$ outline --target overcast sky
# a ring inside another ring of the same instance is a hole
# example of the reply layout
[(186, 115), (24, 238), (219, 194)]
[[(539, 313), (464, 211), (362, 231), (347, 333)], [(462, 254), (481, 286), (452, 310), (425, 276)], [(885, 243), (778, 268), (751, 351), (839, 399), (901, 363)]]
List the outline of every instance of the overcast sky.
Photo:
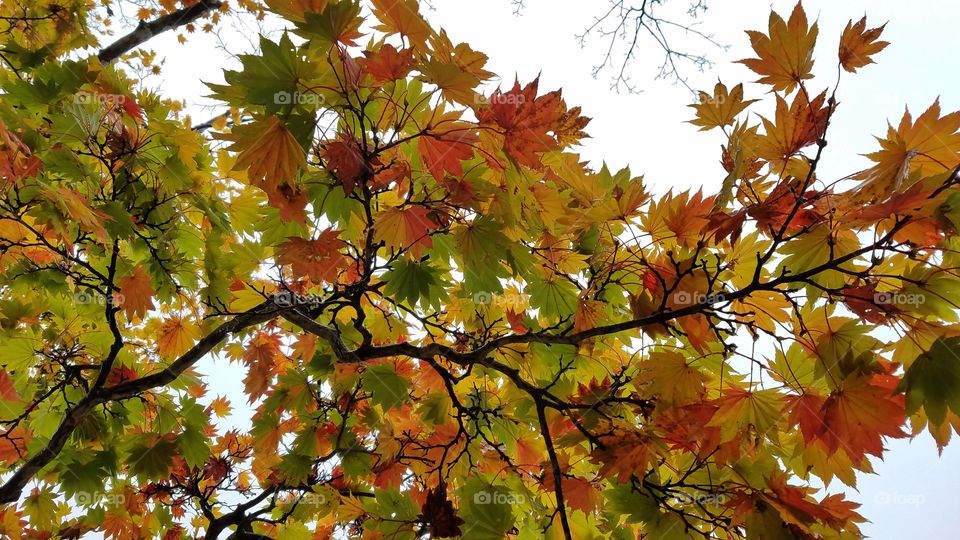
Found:
[[(639, 56), (629, 73), (640, 94), (617, 93), (610, 89), (610, 71), (591, 78), (591, 69), (600, 62), (604, 44), (597, 38), (582, 49), (575, 38), (608, 3), (600, 1), (528, 0), (518, 16), (509, 0), (433, 0), (429, 20), (446, 29), (454, 41), (465, 41), (491, 57), (487, 68), (503, 77), (503, 86), (512, 85), (514, 74), (524, 83), (541, 74), (541, 92), (562, 87), (568, 105), (581, 105), (585, 115), (594, 118), (586, 130), (593, 137), (584, 143), (581, 154), (598, 165), (602, 160), (617, 168), (628, 164), (634, 173), (645, 175), (645, 184), (656, 193), (671, 188), (717, 190), (724, 175), (718, 163), (721, 133), (704, 134), (683, 121), (691, 118), (691, 94), (682, 86), (654, 79), (662, 52), (646, 41), (640, 43)], [(829, 145), (818, 171), (823, 179), (838, 178), (864, 168), (866, 161), (859, 155), (876, 149), (872, 135), (884, 133), (887, 121), (898, 122), (905, 106), (918, 115), (939, 96), (945, 111), (960, 109), (960, 77), (957, 70), (956, 24), (960, 17), (960, 3), (946, 0), (916, 1), (805, 1), (808, 17), (819, 19), (820, 32), (812, 91), (832, 86), (836, 79), (836, 51), (839, 35), (848, 19), (867, 15), (871, 27), (888, 21), (883, 38), (893, 43), (876, 58), (878, 63), (843, 77), (838, 94), (840, 104), (829, 131)], [(885, 461), (875, 463), (876, 475), (860, 475), (858, 492), (849, 495), (864, 504), (860, 511), (870, 520), (862, 529), (873, 538), (955, 538), (960, 526), (960, 443), (947, 448), (940, 458), (930, 437), (924, 434), (913, 440), (889, 441)], [(718, 78), (729, 85), (756, 78), (735, 60), (752, 55), (743, 29), (765, 29), (770, 6), (787, 16), (793, 2), (744, 0), (712, 1), (701, 28), (730, 49), (709, 49), (689, 38), (673, 42), (677, 49), (705, 50), (716, 64), (701, 73), (690, 67), (684, 71), (692, 87), (710, 89)], [(167, 61), (161, 76), (163, 94), (198, 105), (207, 91), (197, 80), (219, 81), (220, 55), (206, 55), (214, 43), (210, 36), (192, 36), (187, 46), (178, 45), (172, 33), (150, 42)], [(241, 368), (208, 360), (200, 370), (217, 376), (211, 381), (211, 395), (228, 394), (235, 405), (242, 405)], [(746, 98), (760, 98), (764, 88), (747, 84)], [(246, 48), (245, 40), (234, 35), (232, 44)], [(205, 120), (204, 112), (196, 109), (195, 120)], [(685, 7), (689, 0), (671, 0)], [(830, 491), (844, 488), (837, 482)]]

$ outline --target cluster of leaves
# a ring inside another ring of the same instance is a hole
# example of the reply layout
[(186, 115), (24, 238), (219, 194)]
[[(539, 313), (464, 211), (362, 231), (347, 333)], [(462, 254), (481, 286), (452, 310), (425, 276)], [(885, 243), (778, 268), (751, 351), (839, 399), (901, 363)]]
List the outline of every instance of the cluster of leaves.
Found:
[[(75, 537), (95, 529), (112, 538), (206, 536), (293, 538), (503, 538), (856, 538), (862, 518), (840, 494), (817, 498), (810, 477), (850, 484), (883, 452), (883, 440), (927, 428), (942, 446), (960, 426), (958, 228), (960, 224), (960, 113), (942, 114), (937, 103), (915, 119), (909, 113), (881, 139), (871, 167), (839, 182), (816, 175), (837, 98), (809, 92), (817, 29), (798, 4), (787, 21), (772, 13), (768, 32), (749, 32), (757, 57), (743, 61), (772, 92), (773, 116), (750, 118), (742, 84), (701, 94), (693, 124), (725, 132), (723, 186), (714, 196), (687, 192), (653, 197), (630, 171), (592, 170), (572, 150), (588, 121), (556, 91), (542, 92), (535, 81), (483, 94), (486, 57), (427, 24), (414, 0), (372, 0), (368, 9), (353, 0), (269, 0), (269, 10), (289, 22), (289, 32), (262, 43), (211, 91), (232, 108), (232, 126), (206, 138), (175, 117), (169, 103), (96, 59), (66, 59), (71, 38), (46, 31), (42, 63), (12, 62), (0, 74), (0, 454), (0, 529), (10, 537)], [(194, 368), (210, 353), (245, 367), (245, 407), (207, 395), (207, 380)], [(849, 73), (863, 67), (886, 45), (863, 20), (844, 29), (837, 61)], [(34, 37), (14, 23), (8, 33), (27, 50)], [(252, 418), (250, 431), (229, 427), (235, 417)]]

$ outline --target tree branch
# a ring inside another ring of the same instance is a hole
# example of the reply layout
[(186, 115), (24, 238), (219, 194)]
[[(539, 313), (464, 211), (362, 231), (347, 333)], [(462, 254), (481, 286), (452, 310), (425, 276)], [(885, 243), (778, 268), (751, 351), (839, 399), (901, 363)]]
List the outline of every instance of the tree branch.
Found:
[(166, 31), (191, 23), (208, 12), (219, 8), (224, 4), (219, 0), (199, 0), (198, 2), (188, 7), (175, 11), (149, 22), (140, 22), (136, 29), (99, 51), (98, 58), (103, 64), (108, 64), (157, 35)]

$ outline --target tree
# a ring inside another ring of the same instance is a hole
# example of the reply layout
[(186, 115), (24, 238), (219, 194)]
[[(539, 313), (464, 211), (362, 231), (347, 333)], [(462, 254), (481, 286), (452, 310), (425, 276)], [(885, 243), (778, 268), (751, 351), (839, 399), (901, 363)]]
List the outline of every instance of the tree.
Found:
[[(86, 55), (97, 15), (78, 0), (47, 6), (25, 1), (3, 3), (0, 201), (0, 455), (3, 534), (14, 537), (75, 537), (97, 530), (109, 537), (362, 538), (593, 538), (858, 538), (856, 503), (809, 488), (812, 477), (851, 484), (890, 439), (927, 429), (943, 446), (960, 427), (959, 237), (960, 113), (943, 114), (937, 102), (916, 118), (908, 113), (880, 139), (870, 168), (837, 181), (817, 175), (838, 97), (811, 78), (816, 31), (799, 4), (786, 19), (772, 13), (769, 31), (749, 33), (757, 58), (742, 60), (769, 90), (774, 114), (753, 119), (743, 86), (719, 84), (695, 103), (693, 124), (727, 135), (721, 158), (727, 175), (718, 194), (657, 192), (627, 170), (591, 169), (572, 151), (588, 121), (556, 91), (542, 92), (535, 80), (483, 93), (485, 56), (426, 23), (415, 1), (268, 0), (267, 11), (287, 21), (290, 30), (262, 43), (211, 90), (232, 112), (201, 135), (171, 101), (141, 87), (110, 61), (157, 32), (227, 11), (218, 1), (168, 5), (142, 25), (108, 56)], [(233, 414), (253, 419), (250, 431), (228, 429), (229, 399), (206, 394), (217, 376), (200, 376), (196, 365), (210, 354), (239, 363), (248, 371)], [(854, 73), (887, 45), (864, 19), (844, 29), (834, 63)]]

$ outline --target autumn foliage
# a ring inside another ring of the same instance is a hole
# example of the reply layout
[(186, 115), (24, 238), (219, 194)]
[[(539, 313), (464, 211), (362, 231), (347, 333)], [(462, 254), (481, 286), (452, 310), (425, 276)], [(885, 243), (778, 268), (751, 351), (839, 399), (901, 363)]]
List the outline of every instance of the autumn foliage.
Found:
[[(233, 8), (283, 20), (288, 31), (266, 39), (209, 89), (229, 112), (194, 130), (180, 105), (144, 87), (123, 68), (139, 50), (115, 64), (98, 60), (90, 30), (103, 15), (77, 0), (52, 5), (18, 0), (1, 4), (0, 143), (0, 530), (10, 538), (75, 538), (95, 530), (109, 538), (551, 538), (859, 538), (857, 503), (812, 487), (837, 481), (850, 485), (884, 453), (884, 440), (929, 431), (942, 447), (960, 427), (960, 254), (960, 113), (943, 113), (938, 103), (893, 123), (866, 152), (873, 166), (840, 179), (820, 176), (832, 116), (847, 103), (812, 74), (816, 40), (837, 41), (838, 74), (858, 77), (887, 44), (865, 19), (848, 24), (841, 36), (822, 36), (799, 4), (786, 18), (771, 13), (768, 29), (747, 32), (756, 57), (741, 60), (761, 86), (719, 83), (692, 105), (693, 125), (725, 134), (719, 158), (725, 171), (708, 192), (672, 192), (627, 170), (591, 169), (573, 150), (589, 128), (582, 110), (534, 81), (499, 81), (485, 69), (486, 56), (426, 23), (415, 0), (266, 0), (266, 4), (164, 1), (137, 14), (146, 21), (197, 10), (189, 31), (215, 24)], [(204, 367), (212, 354), (245, 370), (242, 395), (217, 395), (224, 377)]]

